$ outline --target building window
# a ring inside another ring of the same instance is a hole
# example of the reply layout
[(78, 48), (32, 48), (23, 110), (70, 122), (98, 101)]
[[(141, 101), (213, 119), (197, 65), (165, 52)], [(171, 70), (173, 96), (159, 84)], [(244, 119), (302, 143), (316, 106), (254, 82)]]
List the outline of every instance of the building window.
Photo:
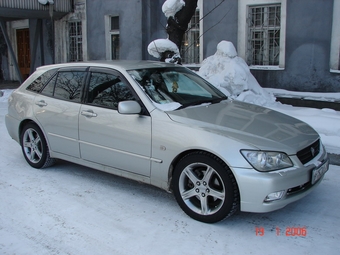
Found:
[(238, 13), (238, 44), (237, 42), (238, 55), (245, 60), (252, 69), (279, 70), (284, 69), (285, 65), (286, 26), (286, 18), (287, 0), (239, 0)]
[(110, 36), (111, 48), (110, 46), (111, 54), (111, 59), (114, 60), (119, 59), (120, 47), (120, 43), (119, 20), (119, 16), (113, 16), (115, 17), (110, 17), (110, 33), (109, 31)]
[(250, 65), (279, 66), (280, 43), (281, 5), (277, 4), (278, 5), (256, 6), (250, 6), (248, 10), (248, 36), (247, 63)]
[(69, 21), (68, 23), (69, 37), (69, 44), (68, 57), (68, 61), (71, 62), (83, 61), (83, 54), (82, 45), (83, 47), (82, 40), (82, 25), (81, 21)]
[(196, 11), (188, 25), (188, 29), (186, 33), (184, 35), (182, 44), (181, 49), (181, 54), (182, 62), (185, 63), (200, 63), (200, 13), (199, 9), (196, 9)]

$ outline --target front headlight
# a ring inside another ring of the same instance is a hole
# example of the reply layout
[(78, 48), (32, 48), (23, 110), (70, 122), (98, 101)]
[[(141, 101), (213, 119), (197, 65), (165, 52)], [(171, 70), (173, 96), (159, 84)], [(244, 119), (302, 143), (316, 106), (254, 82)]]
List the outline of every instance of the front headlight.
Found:
[(241, 150), (241, 153), (250, 164), (257, 170), (262, 172), (266, 172), (286, 168), (293, 166), (293, 164), (290, 159), (286, 154), (281, 152), (261, 151)]

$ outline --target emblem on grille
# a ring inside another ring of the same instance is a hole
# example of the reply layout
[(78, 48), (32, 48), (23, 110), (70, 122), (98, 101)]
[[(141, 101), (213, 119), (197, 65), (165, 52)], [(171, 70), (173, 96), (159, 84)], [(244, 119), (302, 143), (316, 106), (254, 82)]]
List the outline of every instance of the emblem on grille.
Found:
[(315, 156), (315, 150), (312, 146), (310, 150), (313, 157)]

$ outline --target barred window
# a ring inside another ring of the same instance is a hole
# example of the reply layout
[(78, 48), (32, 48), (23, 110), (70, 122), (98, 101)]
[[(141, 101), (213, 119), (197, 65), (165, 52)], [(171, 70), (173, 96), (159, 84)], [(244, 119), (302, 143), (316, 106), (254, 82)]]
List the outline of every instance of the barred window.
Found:
[(120, 30), (119, 23), (119, 16), (112, 16), (110, 19), (110, 31), (111, 49), (111, 59), (114, 60), (119, 59), (120, 47), (120, 35), (119, 28)]
[(82, 39), (82, 25), (81, 21), (70, 21), (68, 22), (69, 36), (69, 46), (68, 57), (68, 61), (71, 62), (83, 61)]
[(188, 30), (187, 31), (184, 35), (181, 48), (181, 54), (182, 62), (185, 63), (199, 63), (200, 61), (200, 55), (199, 57), (200, 51), (200, 13), (199, 9), (196, 9), (196, 11), (192, 18), (188, 26)]
[(255, 6), (249, 6), (248, 13), (248, 36), (247, 63), (250, 65), (256, 65), (279, 66), (280, 47), (281, 11), (281, 7), (280, 3), (275, 5)]

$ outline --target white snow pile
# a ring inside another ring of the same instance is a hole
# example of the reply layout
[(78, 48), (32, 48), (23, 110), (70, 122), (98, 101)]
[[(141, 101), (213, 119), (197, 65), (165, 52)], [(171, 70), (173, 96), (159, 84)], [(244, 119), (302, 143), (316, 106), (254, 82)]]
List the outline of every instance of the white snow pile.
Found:
[(13, 90), (7, 89), (3, 90), (0, 90), (0, 102), (5, 102), (7, 103), (9, 97)]
[(171, 41), (168, 39), (158, 39), (153, 41), (149, 44), (147, 49), (149, 54), (156, 58), (161, 58), (161, 53), (165, 52), (166, 51), (171, 51), (179, 55), (179, 50), (176, 44)]
[(262, 88), (251, 73), (249, 67), (243, 59), (237, 56), (236, 50), (233, 44), (228, 41), (222, 41), (217, 46), (217, 50), (214, 55), (209, 57), (204, 60), (198, 74), (210, 82), (230, 98), (260, 105), (269, 105), (276, 104), (276, 99), (273, 94), (269, 93)]
[(49, 4), (54, 4), (54, 1), (52, 0), (38, 0), (39, 3), (44, 5)]
[(182, 9), (185, 4), (186, 3), (182, 0), (166, 0), (163, 5), (162, 8), (162, 10), (165, 16), (168, 18), (175, 15), (176, 13)]

